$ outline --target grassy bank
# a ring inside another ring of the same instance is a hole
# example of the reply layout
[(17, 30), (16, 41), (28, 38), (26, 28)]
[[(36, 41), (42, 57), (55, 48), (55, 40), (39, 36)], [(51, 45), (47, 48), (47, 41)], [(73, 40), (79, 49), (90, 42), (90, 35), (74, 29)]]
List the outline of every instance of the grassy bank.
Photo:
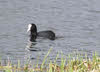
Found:
[[(22, 67), (20, 66), (20, 62), (19, 60), (17, 65), (12, 64), (8, 59), (7, 65), (6, 63), (5, 67), (3, 64), (2, 66), (2, 61), (0, 61), (0, 70), (6, 72), (42, 72), (40, 71), (45, 72), (100, 72), (100, 58), (96, 53), (94, 54), (93, 55), (92, 59), (86, 58), (88, 57), (82, 58), (81, 56), (81, 59), (79, 55), (72, 59), (73, 58), (70, 58), (71, 57), (69, 54), (69, 58), (70, 59), (66, 60), (66, 58), (62, 53), (61, 57), (62, 55), (61, 60), (62, 61), (58, 64), (57, 65), (57, 60), (59, 56), (59, 54), (56, 55), (58, 56), (56, 56), (54, 61), (52, 61), (48, 60), (48, 56), (50, 52), (51, 51), (49, 51), (46, 56), (45, 56), (43, 61), (42, 64), (32, 65), (28, 63), (27, 63)], [(49, 63), (46, 63), (47, 62)]]

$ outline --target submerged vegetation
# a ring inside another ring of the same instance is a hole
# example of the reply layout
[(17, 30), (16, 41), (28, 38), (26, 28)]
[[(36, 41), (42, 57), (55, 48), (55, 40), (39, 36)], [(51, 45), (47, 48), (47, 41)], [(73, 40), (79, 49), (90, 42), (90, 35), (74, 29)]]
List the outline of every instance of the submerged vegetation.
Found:
[[(14, 65), (8, 60), (7, 64), (5, 65), (6, 66), (2, 65), (2, 59), (0, 62), (0, 70), (4, 72), (100, 72), (100, 58), (96, 53), (94, 54), (93, 55), (92, 59), (90, 59), (86, 57), (84, 58), (80, 57), (80, 55), (77, 55), (75, 59), (74, 57), (73, 60), (69, 54), (68, 58), (69, 57), (67, 61), (66, 58), (62, 53), (61, 56), (61, 61), (58, 65), (57, 60), (59, 56), (59, 55), (58, 53), (54, 61), (48, 60), (47, 60), (48, 58), (48, 56), (50, 52), (50, 50), (49, 50), (46, 56), (45, 56), (43, 61), (42, 64), (38, 65), (40, 64), (35, 65), (37, 66), (26, 63), (28, 64), (26, 64), (22, 67), (21, 68), (20, 62), (18, 59), (18, 64), (16, 65)], [(47, 61), (47, 64), (46, 62)]]

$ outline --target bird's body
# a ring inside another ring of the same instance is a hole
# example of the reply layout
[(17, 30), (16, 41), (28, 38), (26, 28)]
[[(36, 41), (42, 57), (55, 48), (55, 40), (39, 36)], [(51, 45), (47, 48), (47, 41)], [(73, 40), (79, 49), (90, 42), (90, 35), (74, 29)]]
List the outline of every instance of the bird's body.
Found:
[(55, 38), (55, 33), (53, 31), (49, 30), (47, 31), (41, 31), (37, 33), (37, 36), (40, 37), (49, 38), (50, 40), (54, 40)]

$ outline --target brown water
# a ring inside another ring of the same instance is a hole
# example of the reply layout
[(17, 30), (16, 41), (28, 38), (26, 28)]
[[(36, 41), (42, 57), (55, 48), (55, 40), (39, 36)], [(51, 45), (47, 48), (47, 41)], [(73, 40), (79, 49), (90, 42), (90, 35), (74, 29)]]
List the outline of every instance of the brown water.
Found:
[[(44, 57), (47, 53), (50, 48), (52, 48), (52, 50), (49, 56), (51, 60), (54, 60), (57, 54), (57, 53), (62, 51), (66, 56), (71, 53), (77, 51), (80, 53), (85, 54), (86, 52), (88, 56), (91, 57), (93, 52), (96, 51), (100, 54), (100, 3), (99, 5), (100, 1), (98, 0), (65, 0), (0, 0), (0, 56), (1, 56), (3, 60), (10, 59), (16, 63), (18, 59), (24, 62), (23, 60), (27, 61), (28, 59), (33, 61), (33, 64), (37, 59), (39, 56), (39, 62), (41, 63)], [(28, 41), (29, 36), (27, 35), (30, 34), (26, 32), (27, 30), (27, 25), (30, 23), (34, 23), (37, 25), (38, 29), (38, 31), (47, 30), (53, 30), (58, 38), (54, 41), (51, 41), (47, 39), (46, 40), (42, 39), (37, 39), (37, 41), (35, 45), (33, 45), (31, 49), (26, 47), (30, 44)]]

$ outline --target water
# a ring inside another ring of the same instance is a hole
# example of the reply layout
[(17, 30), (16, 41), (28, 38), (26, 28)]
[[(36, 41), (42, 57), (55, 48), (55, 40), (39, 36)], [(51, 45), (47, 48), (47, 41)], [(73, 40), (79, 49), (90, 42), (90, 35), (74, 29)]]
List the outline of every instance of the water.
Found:
[[(99, 5), (100, 1), (98, 0), (90, 0), (92, 1), (86, 0), (43, 0), (0, 0), (0, 56), (1, 56), (3, 60), (10, 59), (16, 63), (17, 63), (17, 60), (22, 60), (22, 62), (24, 62), (23, 60), (31, 59), (33, 62), (34, 63), (37, 59), (39, 56), (39, 60), (40, 64), (42, 62), (44, 57), (47, 53), (50, 48), (52, 48), (52, 50), (49, 56), (50, 56), (51, 61), (52, 59), (53, 61), (57, 54), (57, 53), (62, 51), (66, 56), (71, 53), (77, 51), (84, 54), (87, 53), (88, 56), (91, 57), (93, 52), (95, 51), (99, 53), (100, 56), (100, 3)], [(45, 40), (41, 39), (37, 39), (37, 43), (31, 47), (34, 47), (32, 48), (27, 48), (27, 45), (28, 47), (30, 43), (28, 41), (29, 36), (27, 35), (30, 34), (25, 31), (27, 31), (27, 27), (29, 23), (34, 23), (37, 25), (38, 31), (47, 30), (53, 30), (58, 38), (54, 41), (51, 41), (47, 39)]]

